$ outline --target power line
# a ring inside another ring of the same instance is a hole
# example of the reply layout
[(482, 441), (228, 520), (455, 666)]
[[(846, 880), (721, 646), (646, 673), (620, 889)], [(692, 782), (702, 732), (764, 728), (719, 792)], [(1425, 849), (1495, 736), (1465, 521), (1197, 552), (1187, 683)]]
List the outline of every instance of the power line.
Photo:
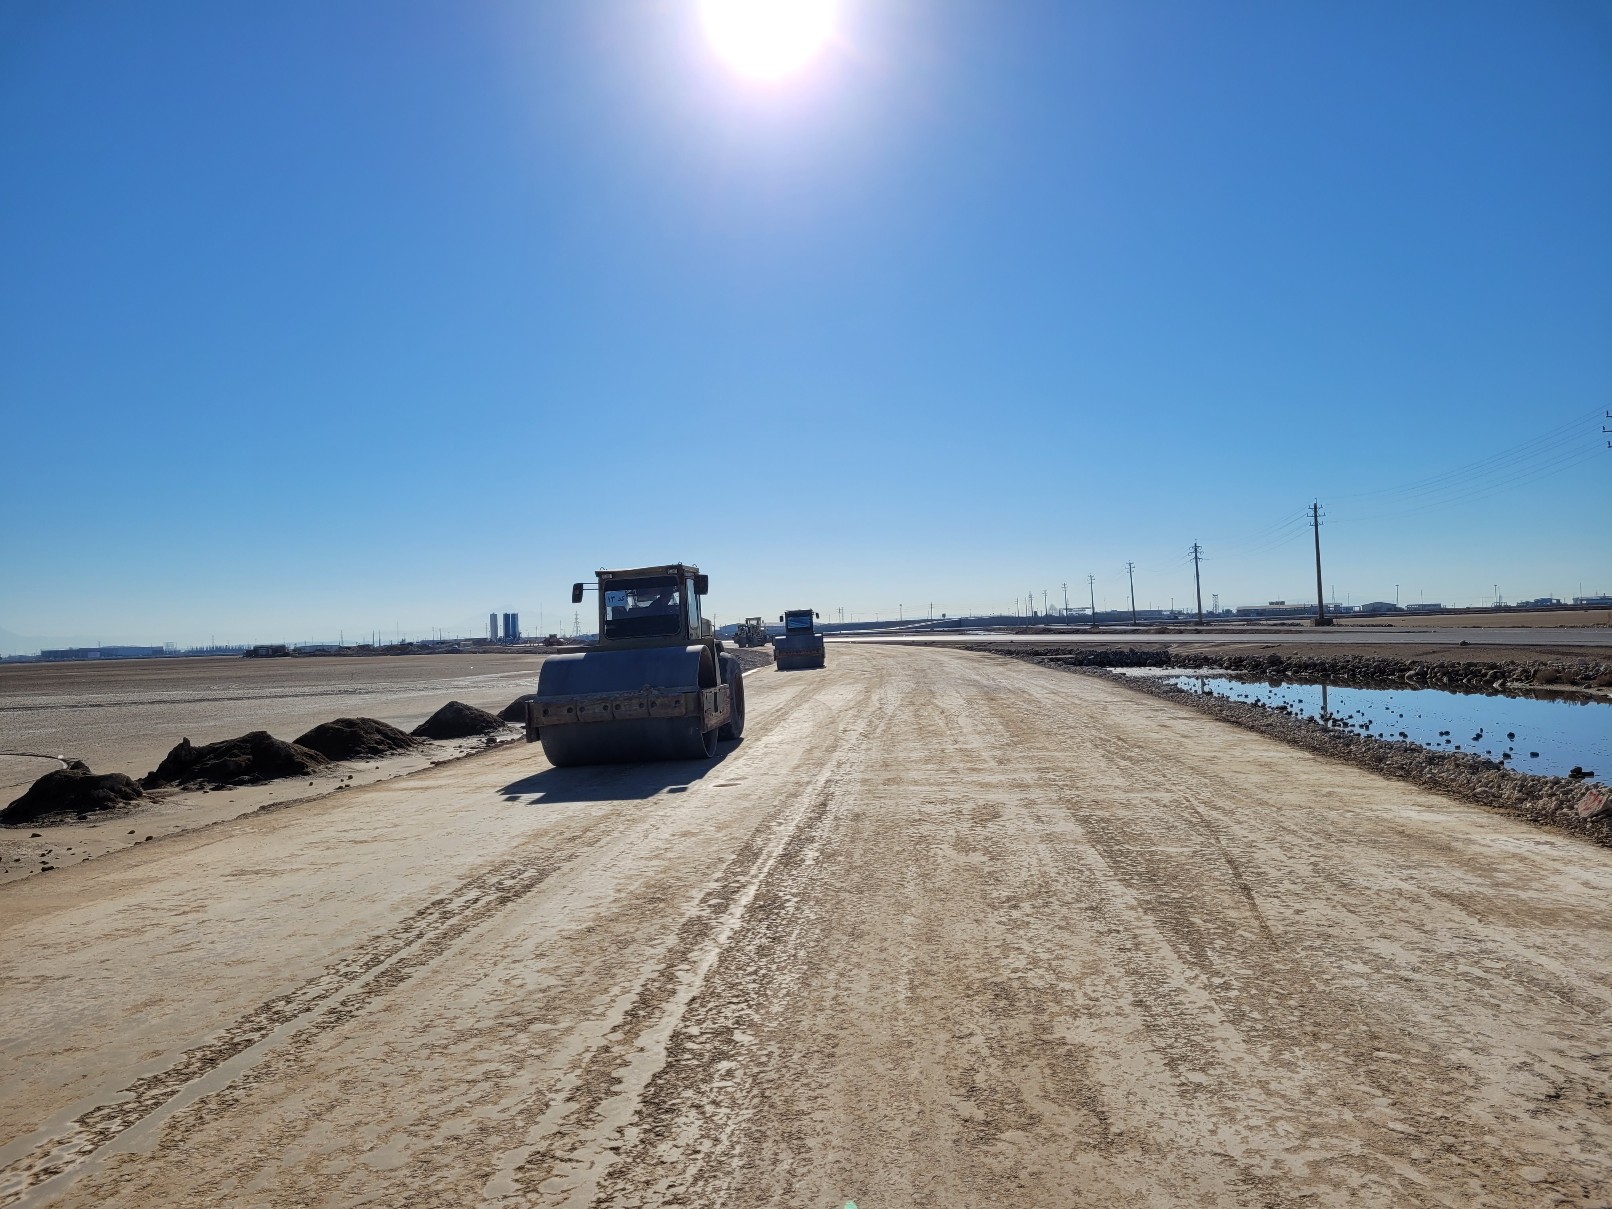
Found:
[(1570, 446), (1582, 434), (1582, 430), (1596, 414), (1592, 412), (1579, 415), (1548, 431), (1505, 450), (1426, 478), (1403, 484), (1359, 492), (1336, 495), (1334, 499), (1359, 499), (1387, 495), (1420, 494), (1462, 486), (1464, 481), (1484, 478), (1542, 455), (1555, 456), (1550, 451)]

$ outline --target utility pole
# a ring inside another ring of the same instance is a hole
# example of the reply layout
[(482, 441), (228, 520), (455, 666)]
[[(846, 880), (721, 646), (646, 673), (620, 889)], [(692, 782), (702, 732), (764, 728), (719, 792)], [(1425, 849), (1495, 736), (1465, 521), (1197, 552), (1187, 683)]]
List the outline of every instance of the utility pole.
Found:
[(1201, 582), (1199, 564), (1202, 552), (1200, 543), (1194, 542), (1192, 548), (1192, 555), (1194, 563), (1194, 567), (1197, 613), (1197, 621), (1199, 625), (1203, 624), (1203, 615), (1201, 595)]
[(1131, 619), (1134, 627), (1137, 623), (1134, 588), (1134, 561), (1128, 561), (1126, 565), (1126, 569), (1128, 577), (1130, 593)]
[(1090, 592), (1091, 610), (1091, 618), (1094, 625), (1096, 624), (1096, 615), (1094, 586), (1095, 578), (1094, 574), (1088, 574), (1088, 583)]
[(1068, 590), (1068, 586), (1066, 582), (1061, 585), (1063, 593), (1063, 615), (1066, 620), (1069, 613)]
[(1325, 610), (1319, 536), (1319, 522), (1321, 518), (1318, 500), (1312, 504), (1312, 526), (1314, 534), (1317, 592), (1317, 613), (1314, 625), (1319, 626), (1328, 626), (1332, 623)]
[(1043, 589), (1042, 591), (1043, 605), (1043, 616), (1048, 615), (1047, 600), (1047, 590)]

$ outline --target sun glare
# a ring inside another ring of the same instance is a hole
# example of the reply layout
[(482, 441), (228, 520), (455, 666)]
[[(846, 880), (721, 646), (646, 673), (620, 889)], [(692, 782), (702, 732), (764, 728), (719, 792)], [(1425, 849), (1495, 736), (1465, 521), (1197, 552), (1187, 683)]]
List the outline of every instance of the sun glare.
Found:
[(836, 20), (836, 0), (700, 0), (705, 29), (715, 52), (740, 74), (763, 80), (777, 80), (802, 68), (819, 52), (834, 32)]

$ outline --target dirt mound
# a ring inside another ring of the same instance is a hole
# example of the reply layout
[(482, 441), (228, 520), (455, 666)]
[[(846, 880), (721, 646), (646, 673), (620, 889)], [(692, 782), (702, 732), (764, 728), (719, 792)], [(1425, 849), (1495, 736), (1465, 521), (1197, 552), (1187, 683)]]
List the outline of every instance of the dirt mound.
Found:
[(11, 825), (31, 823), (49, 815), (70, 814), (82, 817), (92, 812), (109, 810), (144, 796), (141, 786), (131, 778), (121, 773), (95, 774), (80, 761), (73, 761), (69, 767), (49, 772), (35, 781), (25, 793), (0, 812), (0, 823)]
[(450, 701), (411, 732), (414, 737), (432, 739), (456, 739), (501, 730), (505, 724), (500, 718), (484, 710), (455, 701)]
[(157, 769), (141, 780), (146, 789), (171, 786), (188, 787), (204, 785), (217, 786), (255, 783), (292, 776), (301, 776), (327, 765), (330, 761), (318, 751), (274, 738), (265, 731), (254, 731), (236, 738), (196, 747), (186, 738), (173, 748)]
[(535, 693), (527, 693), (517, 698), (498, 713), (497, 717), (505, 722), (524, 724), (526, 719), (526, 707), (528, 703), (535, 699)]
[(418, 741), (399, 729), (378, 719), (361, 718), (339, 718), (316, 726), (297, 738), (295, 744), (319, 753), (331, 760), (347, 760), (362, 757), (384, 756), (415, 747)]

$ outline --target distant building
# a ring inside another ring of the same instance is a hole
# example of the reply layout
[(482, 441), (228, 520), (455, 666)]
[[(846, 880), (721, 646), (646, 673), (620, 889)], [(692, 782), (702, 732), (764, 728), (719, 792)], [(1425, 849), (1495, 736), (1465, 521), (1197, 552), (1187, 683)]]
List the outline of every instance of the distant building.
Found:
[(1573, 601), (1574, 605), (1607, 606), (1612, 606), (1612, 596), (1606, 595), (1595, 595), (1591, 596), (1574, 596)]
[(1400, 606), (1394, 602), (1379, 601), (1367, 603), (1357, 607), (1354, 611), (1361, 614), (1374, 615), (1402, 611)]
[(503, 640), (507, 642), (516, 642), (520, 640), (519, 619), (518, 613), (509, 612), (503, 614)]
[(499, 638), (499, 621), (497, 613), (489, 613), (488, 636), (489, 641), (496, 642)]
[(1405, 610), (1409, 612), (1431, 612), (1440, 611), (1445, 608), (1441, 603), (1433, 602), (1422, 602), (1405, 606)]
[(1311, 615), (1315, 606), (1307, 605), (1291, 605), (1284, 601), (1271, 601), (1264, 605), (1238, 606), (1235, 611), (1237, 616), (1252, 618), (1293, 618)]
[(1544, 608), (1561, 606), (1563, 602), (1557, 598), (1549, 597), (1543, 597), (1535, 599), (1517, 602), (1516, 608)]
[(40, 659), (50, 661), (61, 661), (158, 657), (166, 653), (163, 646), (98, 646), (47, 650), (40, 651)]

